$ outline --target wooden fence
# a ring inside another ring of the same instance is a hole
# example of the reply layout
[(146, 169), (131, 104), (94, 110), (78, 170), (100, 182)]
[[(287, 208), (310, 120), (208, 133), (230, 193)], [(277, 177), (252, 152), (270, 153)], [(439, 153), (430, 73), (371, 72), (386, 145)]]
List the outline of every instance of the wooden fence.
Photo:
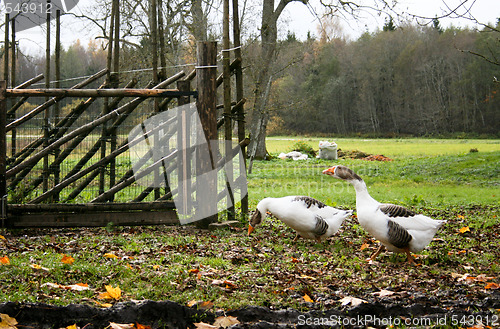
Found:
[[(212, 42), (203, 42), (198, 44), (198, 64), (191, 73), (180, 72), (157, 84), (135, 89), (135, 80), (128, 82), (123, 88), (109, 89), (105, 82), (98, 89), (82, 89), (93, 82), (97, 81), (109, 73), (107, 68), (68, 89), (27, 89), (35, 82), (41, 80), (43, 76), (36, 77), (14, 88), (6, 88), (6, 81), (0, 81), (0, 187), (2, 227), (41, 227), (104, 226), (111, 222), (117, 225), (142, 225), (178, 223), (177, 211), (171, 198), (177, 193), (187, 193), (166, 187), (138, 186), (133, 171), (124, 156), (131, 146), (127, 138), (117, 131), (127, 123), (138, 119), (137, 112), (146, 110), (146, 115), (168, 110), (169, 103), (176, 99), (179, 106), (188, 103), (195, 97), (198, 111), (206, 139), (213, 140), (218, 138), (217, 128), (225, 125), (225, 138), (231, 140), (231, 126), (234, 117), (239, 126), (244, 127), (243, 98), (232, 104), (225, 97), (224, 114), (217, 120), (216, 88), (230, 78), (231, 70), (239, 67), (239, 57), (232, 63), (228, 63), (223, 75), (217, 78), (216, 44)], [(51, 118), (50, 109), (66, 98), (85, 98), (74, 105), (61, 118)], [(91, 112), (92, 104), (101, 97), (105, 99), (105, 110), (96, 117), (82, 122), (83, 114)], [(45, 101), (20, 115), (16, 115), (32, 97), (44, 97)], [(29, 141), (22, 142), (23, 127), (35, 127), (36, 136), (31, 132)], [(174, 164), (179, 156), (174, 149), (167, 160)], [(246, 147), (243, 130), (238, 134), (240, 146)], [(201, 221), (202, 226), (217, 220), (216, 215)], [(150, 98), (155, 98), (155, 106), (142, 106)], [(242, 214), (246, 217), (246, 198), (242, 203)], [(166, 166), (161, 174), (168, 175), (171, 166)], [(234, 217), (234, 209), (230, 209), (229, 218)], [(203, 205), (203, 200), (198, 196), (198, 206)], [(196, 76), (195, 92), (191, 87)], [(177, 174), (185, 175), (181, 170)]]

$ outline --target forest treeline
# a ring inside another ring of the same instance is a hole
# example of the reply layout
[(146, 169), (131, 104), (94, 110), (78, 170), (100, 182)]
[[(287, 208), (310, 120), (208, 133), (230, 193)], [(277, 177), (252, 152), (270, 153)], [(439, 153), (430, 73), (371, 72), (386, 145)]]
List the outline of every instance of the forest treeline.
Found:
[(279, 65), (295, 62), (273, 82), (270, 104), (271, 108), (268, 134), (358, 134), (379, 136), (402, 135), (428, 136), (433, 135), (451, 136), (463, 133), (499, 137), (500, 128), (500, 83), (495, 79), (500, 78), (500, 66), (471, 53), (486, 54), (494, 58), (500, 58), (499, 36), (493, 33), (452, 28), (444, 30), (437, 23), (433, 28), (410, 25), (395, 28), (391, 25), (376, 33), (366, 33), (353, 42), (342, 39), (297, 41), (292, 34), (281, 43)]
[[(374, 33), (366, 33), (356, 40), (349, 41), (344, 38), (311, 37), (304, 41), (297, 40), (292, 33), (278, 43), (277, 58), (272, 68), (272, 81), (269, 85), (268, 121), (267, 134), (327, 134), (377, 136), (406, 135), (421, 136), (457, 136), (461, 134), (500, 137), (500, 82), (500, 66), (472, 53), (500, 59), (500, 48), (498, 33), (455, 28), (441, 29), (438, 24), (433, 27), (410, 25), (396, 27), (389, 25)], [(107, 66), (105, 43), (95, 42), (85, 46), (77, 42), (61, 50), (61, 71), (62, 87), (68, 87), (78, 82), (69, 79), (93, 74)], [(151, 79), (149, 41), (145, 36), (136, 47), (122, 45), (120, 71), (143, 69), (147, 71), (122, 74), (120, 78), (122, 85), (133, 78), (139, 78), (139, 85), (143, 86)], [(256, 39), (247, 39), (243, 47), (245, 83), (246, 108), (250, 109), (258, 65), (262, 61), (257, 50), (259, 43)], [(191, 37), (188, 42), (169, 43), (167, 49), (168, 75), (190, 68), (176, 65), (194, 64), (194, 41)], [(44, 71), (44, 55), (28, 57), (20, 53), (17, 62), (17, 82), (22, 82)]]

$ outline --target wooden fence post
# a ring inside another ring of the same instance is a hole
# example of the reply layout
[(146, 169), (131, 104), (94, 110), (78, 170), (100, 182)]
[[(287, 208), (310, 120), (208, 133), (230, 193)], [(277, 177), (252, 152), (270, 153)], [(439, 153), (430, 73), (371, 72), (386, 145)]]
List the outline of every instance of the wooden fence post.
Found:
[(3, 79), (0, 83), (0, 195), (1, 209), (0, 216), (2, 224), (2, 229), (4, 226), (4, 222), (6, 218), (7, 194), (6, 179), (6, 160), (7, 151), (6, 128), (7, 108), (6, 86), (7, 82)]
[[(233, 0), (233, 33), (235, 53), (235, 58), (237, 62), (235, 70), (236, 90), (236, 102), (240, 102), (244, 99), (243, 88), (242, 58), (240, 35), (240, 24), (238, 8), (238, 0)], [(245, 119), (244, 108), (242, 105), (239, 109), (237, 116), (238, 136), (238, 141), (241, 143), (245, 138)], [(248, 194), (241, 199), (241, 217), (243, 221), (246, 221), (248, 216)], [(242, 146), (242, 150), (244, 162), (239, 165), (244, 167), (240, 169), (246, 171), (246, 148)]]
[[(191, 156), (188, 149), (191, 144), (190, 137), (191, 133), (190, 128), (191, 127), (190, 118), (187, 111), (183, 110), (178, 112), (177, 125), (177, 141), (178, 145), (177, 148), (179, 151), (177, 158), (178, 166), (178, 192), (179, 196), (178, 200), (182, 202), (177, 202), (177, 211), (182, 215), (187, 214), (192, 210), (191, 197), (192, 193), (190, 179), (189, 181), (191, 170)], [(190, 80), (179, 80), (177, 83), (177, 87), (179, 91), (190, 91)], [(190, 103), (190, 97), (180, 97), (178, 100), (179, 107)]]
[[(209, 190), (204, 193), (200, 193), (196, 196), (199, 208), (202, 213), (206, 213), (208, 206), (208, 212), (212, 212), (214, 205), (216, 208), (217, 198), (217, 193), (213, 193), (217, 190), (217, 181), (212, 179), (203, 182), (202, 175), (216, 169), (216, 162), (213, 157), (218, 154), (217, 150), (211, 149), (217, 145), (211, 141), (217, 141), (216, 92), (217, 66), (217, 43), (204, 41), (197, 44), (197, 65), (196, 69), (198, 98), (197, 101), (197, 108), (201, 123), (203, 127), (203, 134), (199, 137), (204, 137), (208, 144), (210, 155), (210, 159), (206, 159), (202, 156), (198, 157), (197, 170), (197, 184), (199, 183), (197, 191), (201, 192), (199, 186), (204, 186)], [(214, 214), (201, 220), (196, 223), (197, 227), (206, 228), (209, 224), (218, 221), (218, 215)]]

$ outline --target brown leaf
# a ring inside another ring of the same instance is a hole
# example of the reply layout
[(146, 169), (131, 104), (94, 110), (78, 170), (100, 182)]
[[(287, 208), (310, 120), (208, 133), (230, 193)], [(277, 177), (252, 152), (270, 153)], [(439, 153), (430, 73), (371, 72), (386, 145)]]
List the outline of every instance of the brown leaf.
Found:
[(221, 316), (216, 318), (214, 323), (213, 324), (214, 326), (219, 327), (226, 328), (231, 326), (235, 324), (239, 324), (240, 323), (237, 319), (236, 317), (230, 316)]
[(211, 325), (206, 323), (201, 322), (199, 323), (194, 323), (196, 329), (219, 329), (219, 327)]
[(342, 306), (348, 305), (357, 306), (363, 303), (367, 303), (366, 301), (358, 298), (352, 297), (345, 297), (340, 300)]
[(198, 304), (197, 305), (199, 309), (204, 309), (204, 310), (212, 308), (214, 306), (213, 302), (209, 301), (204, 301), (206, 302), (202, 302)]
[(377, 292), (372, 293), (372, 295), (378, 296), (380, 297), (384, 297), (391, 296), (396, 293), (395, 292), (383, 289)]

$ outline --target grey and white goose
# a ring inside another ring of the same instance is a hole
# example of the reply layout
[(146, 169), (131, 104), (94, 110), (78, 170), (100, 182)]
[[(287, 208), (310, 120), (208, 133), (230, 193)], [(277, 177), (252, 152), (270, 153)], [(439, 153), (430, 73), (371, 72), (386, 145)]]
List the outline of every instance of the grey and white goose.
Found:
[(406, 208), (399, 205), (379, 203), (369, 195), (365, 182), (352, 170), (344, 166), (339, 165), (330, 168), (323, 171), (323, 174), (329, 175), (346, 181), (354, 186), (356, 193), (356, 208), (358, 221), (363, 228), (374, 237), (379, 240), (381, 244), (377, 251), (367, 260), (372, 261), (386, 248), (391, 251), (399, 253), (406, 253), (408, 262), (415, 263), (410, 252), (418, 252), (422, 250), (432, 241), (434, 236), (440, 227), (447, 222), (444, 220), (435, 220), (422, 214), (418, 214)]
[(342, 210), (328, 206), (322, 202), (311, 197), (305, 196), (288, 196), (279, 198), (264, 198), (258, 203), (257, 207), (250, 220), (248, 230), (248, 235), (250, 235), (256, 226), (261, 223), (269, 212), (288, 226), (296, 231), (295, 241), (301, 236), (307, 239), (314, 239), (319, 242), (326, 239), (336, 233), (345, 219), (352, 215), (352, 210)]

